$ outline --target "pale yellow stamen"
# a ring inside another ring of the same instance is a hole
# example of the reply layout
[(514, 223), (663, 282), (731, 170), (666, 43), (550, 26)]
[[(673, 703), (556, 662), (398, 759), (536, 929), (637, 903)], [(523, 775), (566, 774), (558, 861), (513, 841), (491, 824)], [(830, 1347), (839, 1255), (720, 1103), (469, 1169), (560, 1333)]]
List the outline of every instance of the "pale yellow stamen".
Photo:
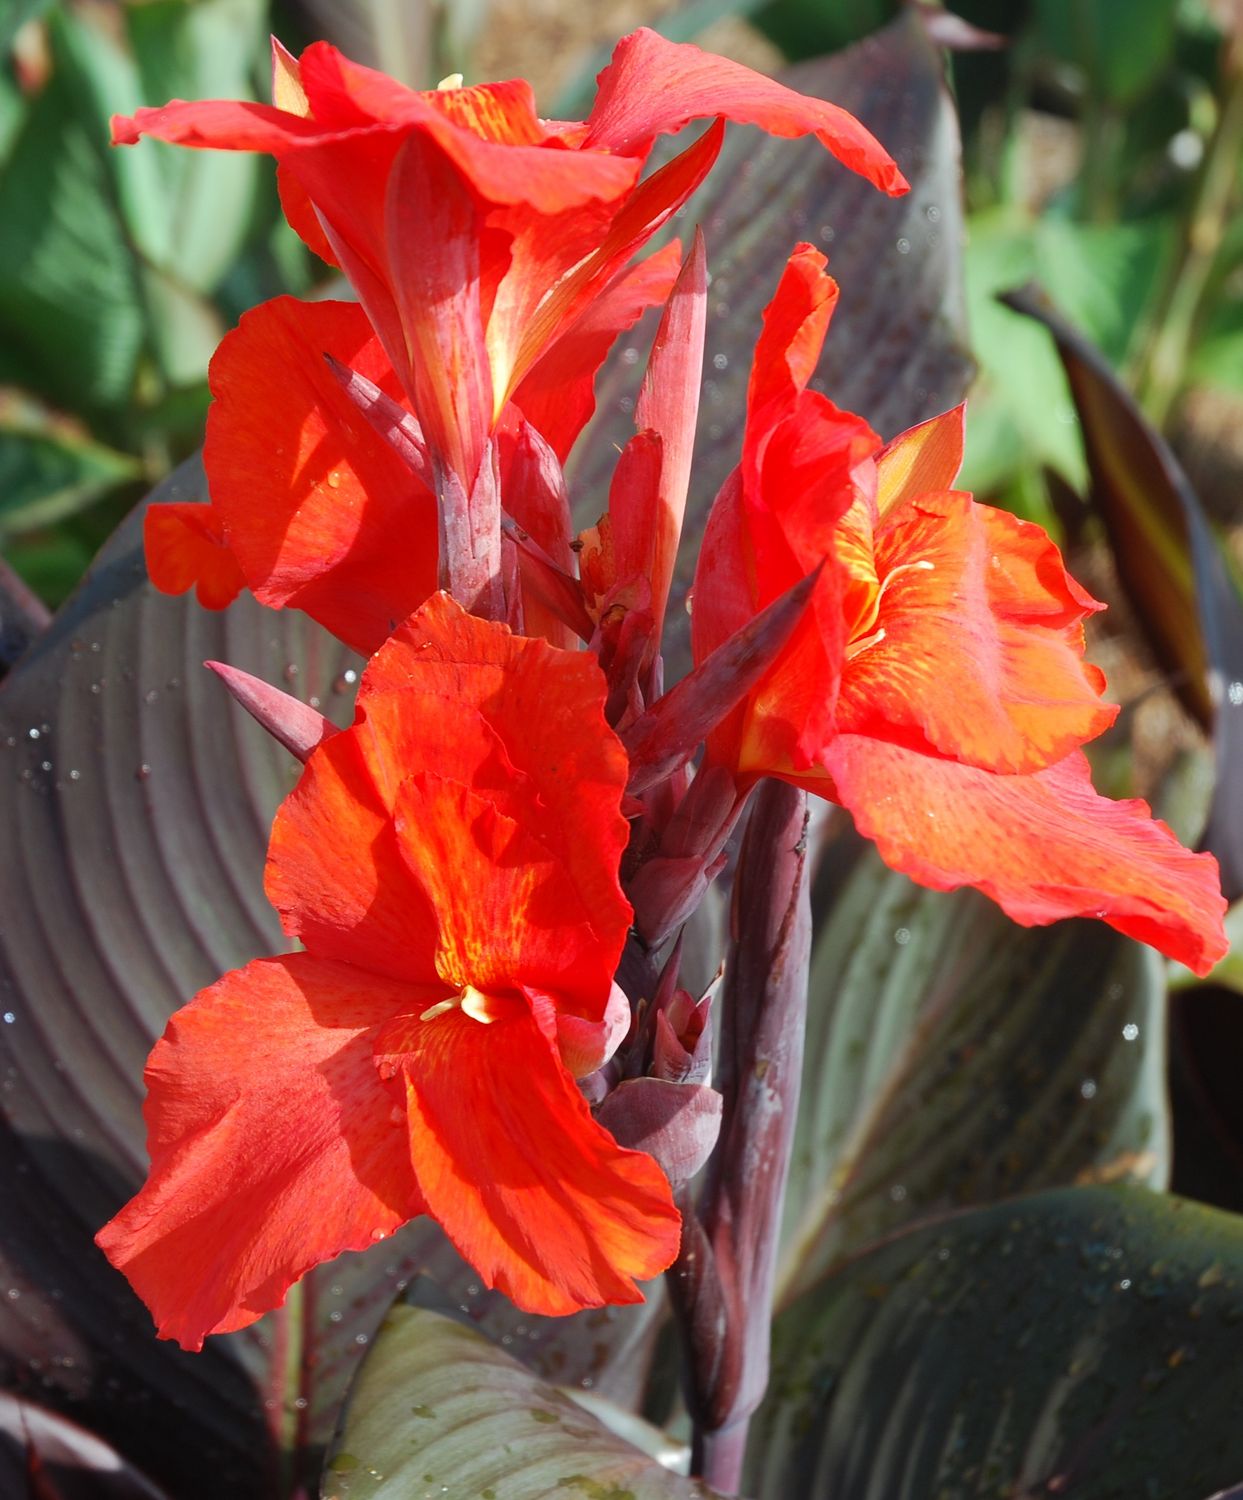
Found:
[(425, 1022), (430, 1021), (457, 1008), (473, 1019), (487, 1025), (496, 1018), (490, 1013), (488, 997), (467, 983), (458, 994), (431, 1006), (421, 1014), (420, 1020)]
[(463, 87), (464, 75), (458, 72), (446, 76), (436, 86), (437, 91), (450, 91), (459, 89)]
[[(896, 566), (885, 577), (873, 598), (866, 620), (860, 621), (855, 634), (847, 647), (846, 656), (848, 661), (883, 640), (886, 633), (884, 628), (872, 629), (878, 619), (882, 600), (886, 590), (900, 575), (913, 571), (933, 571), (936, 565), (928, 560), (919, 560), (915, 562)], [(867, 634), (858, 634), (859, 629), (868, 630)]]

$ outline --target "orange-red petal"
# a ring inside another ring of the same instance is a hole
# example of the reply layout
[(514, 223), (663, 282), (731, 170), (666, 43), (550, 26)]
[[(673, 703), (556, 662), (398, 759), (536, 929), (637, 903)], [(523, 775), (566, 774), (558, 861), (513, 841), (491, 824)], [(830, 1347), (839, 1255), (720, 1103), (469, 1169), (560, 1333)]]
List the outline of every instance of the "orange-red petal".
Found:
[(522, 781), (510, 788), (501, 806), (463, 784), (427, 770), (405, 779), (396, 800), (395, 824), (402, 855), (435, 912), (437, 928), (435, 967), (441, 980), (454, 991), (469, 986), (488, 993), (530, 987), (547, 992), (567, 1007), (603, 1016), (618, 955), (618, 930), (597, 932), (592, 914), (563, 864), (540, 839), (540, 802), (531, 794), (520, 821), (510, 814), (520, 810)]
[(487, 1286), (495, 1286), (525, 1311), (563, 1315), (586, 1307), (642, 1300), (634, 1282), (655, 1276), (672, 1262), (679, 1244), (680, 1222), (667, 1179), (648, 1155), (623, 1150), (594, 1119), (550, 1038), (531, 1014), (513, 1014), (486, 1024), (455, 1008), (425, 1021), (409, 1016), (386, 1027), (376, 1047), (382, 1069), (404, 1082), (414, 1174), (429, 1209)]
[(206, 1335), (242, 1328), (282, 1302), (289, 1287), (311, 1268), (345, 1250), (363, 1250), (424, 1210), (410, 1162), (403, 1117), (393, 1123), (393, 1098), (377, 1075), (372, 1049), (380, 1027), (393, 1016), (425, 1003), (418, 991), (301, 954), (256, 962), (223, 977), (175, 1015), (148, 1061), (146, 1113), (151, 1169), (146, 1185), (97, 1236), (98, 1243), (151, 1309), (160, 1335), (197, 1350)]
[(875, 568), (881, 583), (877, 612), (848, 652), (837, 710), (837, 729), (918, 746), (991, 770), (1024, 773), (1053, 763), (1106, 729), (1118, 710), (1100, 701), (1103, 674), (1083, 660), (1083, 616), (1098, 606), (1066, 575), (1057, 547), (1039, 527), (953, 492), (923, 495), (887, 510), (875, 538)]
[[(477, 713), (504, 751), (518, 808), (538, 807), (538, 837), (564, 865), (601, 932), (612, 934), (610, 942), (622, 941), (632, 913), (617, 882), (617, 869), (630, 832), (619, 806), (629, 770), (625, 750), (603, 716), (607, 686), (596, 659), (589, 653), (564, 651), (470, 615), (445, 594), (437, 592), (372, 658), (359, 689), (358, 710), (385, 741), (397, 745), (401, 737), (390, 715), (407, 713), (391, 690), (407, 686), (456, 706), (455, 714)], [(455, 770), (447, 753), (432, 764), (404, 758), (405, 774), (428, 768), (478, 788), (481, 782)], [(421, 718), (408, 718), (410, 742), (426, 732)], [(498, 781), (494, 799), (503, 811), (510, 811)]]
[(210, 504), (175, 502), (151, 505), (144, 519), (144, 548), (149, 576), (156, 589), (168, 594), (180, 594), (194, 586), (198, 602), (208, 609), (225, 609), (245, 585), (244, 575), (224, 536), (223, 522), (218, 510)]
[(223, 520), (229, 543), (256, 597), (269, 606), (302, 608), (348, 644), (367, 654), (436, 586), (437, 524), (433, 497), (351, 401), (323, 359), (326, 352), (374, 382), (395, 400), (402, 389), (361, 307), (349, 302), (304, 303), (284, 296), (252, 309), (223, 341), (211, 364), (210, 379), (215, 399), (209, 413), (205, 454), (214, 505)]
[(517, 386), (511, 399), (564, 463), (573, 444), (595, 409), (594, 382), (600, 367), (618, 335), (635, 324), (646, 310), (665, 301), (677, 277), (681, 259), (681, 246), (674, 241), (616, 277), (548, 347)]
[(613, 151), (645, 154), (658, 135), (675, 132), (694, 119), (721, 116), (738, 123), (757, 125), (772, 135), (795, 138), (812, 134), (845, 165), (893, 196), (907, 191), (908, 184), (887, 152), (858, 120), (840, 107), (799, 94), (746, 67), (689, 45), (670, 42), (649, 28), (641, 28), (619, 41), (609, 64), (599, 76), (597, 97), (586, 125), (585, 146), (605, 147)]
[(356, 728), (325, 739), (311, 754), (299, 782), (278, 811), (271, 833), (264, 887), (288, 934), (299, 937), (316, 956), (346, 962), (400, 982), (435, 984), (436, 920), (426, 896), (403, 859), (392, 818), (392, 804), (400, 779), (419, 767), (401, 763), (407, 742), (377, 745)]
[(1141, 801), (1110, 801), (1094, 792), (1086, 759), (1077, 751), (1052, 767), (1027, 775), (1001, 775), (856, 735), (844, 735), (828, 747), (823, 760), (836, 789), (834, 796), (851, 811), (860, 832), (875, 841), (885, 862), (922, 884), (942, 891), (968, 885), (981, 889), (1021, 925), (1042, 925), (1071, 915), (1098, 918), (1204, 975), (1227, 949), (1217, 865), (1212, 855), (1189, 853)]

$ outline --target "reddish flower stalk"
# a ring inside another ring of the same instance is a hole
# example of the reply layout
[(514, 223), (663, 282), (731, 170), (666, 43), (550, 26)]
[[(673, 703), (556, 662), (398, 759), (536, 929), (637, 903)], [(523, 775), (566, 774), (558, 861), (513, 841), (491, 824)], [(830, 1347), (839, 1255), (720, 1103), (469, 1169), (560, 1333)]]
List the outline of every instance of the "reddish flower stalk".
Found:
[(749, 1419), (766, 1390), (777, 1239), (799, 1101), (811, 939), (811, 919), (805, 839), (807, 794), (781, 782), (765, 780), (754, 795), (734, 890), (730, 952), (721, 997), (722, 1020), (716, 1081), (724, 1096), (722, 1130), (697, 1207), (683, 1194), (684, 1229), (680, 1254), (666, 1279), (685, 1340), (684, 1371), (687, 1401), (694, 1425), (692, 1471), (725, 1495), (737, 1493)]

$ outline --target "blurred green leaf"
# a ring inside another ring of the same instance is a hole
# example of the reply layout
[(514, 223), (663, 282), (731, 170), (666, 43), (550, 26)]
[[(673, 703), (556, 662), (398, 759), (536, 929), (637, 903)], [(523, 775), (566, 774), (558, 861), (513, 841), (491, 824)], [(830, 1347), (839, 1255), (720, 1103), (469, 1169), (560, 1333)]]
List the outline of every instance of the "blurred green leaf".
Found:
[(354, 1387), (343, 1428), (325, 1468), (322, 1500), (407, 1500), (422, 1494), (481, 1497), (485, 1500), (560, 1500), (573, 1496), (604, 1500), (708, 1500), (711, 1492), (700, 1484), (675, 1476), (644, 1452), (615, 1435), (594, 1416), (458, 1320), (398, 1302), (394, 1305), (375, 1339)]
[(77, 410), (119, 405), (129, 397), (144, 338), (144, 314), (131, 253), (115, 209), (111, 182), (102, 158), (103, 145), (81, 113), (80, 99), (65, 71), (59, 68), (32, 106), (0, 179), (0, 263), (6, 270), (0, 281), (0, 337), (21, 362), (27, 382), (62, 405)]
[[(141, 104), (160, 104), (169, 98), (253, 98), (252, 76), (257, 59), (266, 59), (267, 0), (148, 0), (144, 4), (126, 6), (124, 14), (140, 82)], [(115, 153), (122, 158), (148, 152), (158, 168), (159, 198), (140, 204), (144, 220), (154, 218), (168, 223), (168, 252), (159, 264), (188, 288), (203, 293), (214, 290), (239, 254), (252, 221), (258, 178), (268, 164), (251, 153), (183, 150), (145, 142), (139, 149)]]
[(1172, 61), (1179, 0), (1036, 0), (1037, 35), (1041, 47), (1084, 71), (1091, 92), (1116, 105), (1133, 105)]
[(745, 1492), (762, 1500), (814, 1495), (847, 1500), (926, 1500), (932, 1497), (1072, 1495), (1078, 1500), (1192, 1500), (1236, 1480), (1243, 1469), (1243, 1369), (1238, 1358), (1239, 1325), (1243, 1320), (1243, 1218), (1139, 1189), (1087, 1188), (1048, 1193), (948, 1219), (890, 1242), (808, 1293), (779, 1318), (774, 1334), (773, 1381), (753, 1430)]
[(10, 424), (0, 412), (0, 538), (37, 528), (79, 511), (120, 484), (137, 476), (141, 467), (135, 459), (80, 436), (58, 429), (50, 423), (40, 428), (18, 422)]
[(968, 316), (981, 373), (969, 404), (967, 458), (963, 486), (988, 494), (996, 492), (1023, 468), (1051, 466), (1071, 485), (1081, 490), (1087, 477), (1069, 388), (1058, 357), (1046, 337), (997, 301), (997, 294), (1032, 279), (1039, 280), (1113, 362), (1121, 362), (1152, 298), (1170, 237), (1170, 226), (1159, 220), (1105, 227), (1083, 225), (1050, 216), (1034, 219), (1010, 208), (976, 215), (969, 223), (966, 265)]
[(899, 0), (840, 0), (830, 5), (821, 0), (774, 0), (756, 11), (752, 23), (773, 41), (792, 60), (802, 60), (839, 50), (886, 25), (899, 11)]
[(788, 1289), (804, 1289), (847, 1256), (923, 1216), (1032, 1190), (1088, 1180), (1127, 1180), (1163, 1186), (1170, 1166), (1164, 1076), (1164, 970), (1156, 954), (1094, 922), (1062, 922), (1050, 929), (1023, 930), (977, 892), (934, 893), (887, 869), (873, 848), (847, 834), (829, 846), (814, 901), (823, 918), (813, 955), (803, 1088), (785, 1216), (783, 1281)]
[(17, 33), (30, 21), (39, 19), (51, 9), (56, 0), (7, 0), (6, 9), (0, 15), (0, 55), (8, 52)]

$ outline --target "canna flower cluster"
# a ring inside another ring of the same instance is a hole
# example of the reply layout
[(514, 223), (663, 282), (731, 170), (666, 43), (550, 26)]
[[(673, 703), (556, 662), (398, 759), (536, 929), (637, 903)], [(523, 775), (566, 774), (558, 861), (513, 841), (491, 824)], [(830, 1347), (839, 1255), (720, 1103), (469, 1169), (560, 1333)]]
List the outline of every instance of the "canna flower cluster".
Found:
[[(839, 293), (818, 251), (795, 247), (758, 332), (739, 465), (715, 500), (694, 575), (693, 671), (666, 691), (660, 646), (690, 475), (704, 340), (707, 270), (703, 240), (635, 257), (710, 171), (729, 119), (788, 137), (809, 135), (886, 193), (906, 188), (885, 150), (847, 113), (644, 29), (620, 41), (585, 122), (543, 121), (522, 81), (414, 92), (318, 43), (297, 58), (274, 46), (273, 104), (176, 102), (114, 122), (114, 138), (271, 153), (287, 219), (311, 249), (345, 273), (358, 300), (309, 303), (281, 297), (248, 313), (215, 355), (206, 448), (209, 504), (152, 506), (145, 529), (153, 582), (222, 609), (245, 587), (268, 607), (302, 609), (367, 658), (352, 727), (340, 732), (276, 690), (221, 669), (236, 693), (306, 764), (272, 829), (265, 888), (298, 952), (257, 960), (205, 989), (174, 1016), (147, 1064), (150, 1177), (97, 1238), (152, 1310), (160, 1333), (192, 1349), (271, 1310), (310, 1267), (430, 1214), (483, 1278), (528, 1311), (556, 1314), (635, 1299), (680, 1247), (674, 1192), (711, 1153), (722, 1107), (710, 1084), (710, 1002), (678, 987), (676, 932), (716, 875), (755, 785), (773, 776), (845, 806), (892, 866), (937, 889), (976, 885), (1024, 925), (1092, 915), (1205, 973), (1226, 949), (1215, 861), (1186, 851), (1143, 805), (1098, 798), (1079, 747), (1112, 722), (1100, 674), (1083, 660), (1083, 619), (1099, 606), (1070, 579), (1046, 534), (953, 488), (963, 452), (961, 410), (885, 441), (808, 386)], [(651, 307), (664, 308), (635, 423), (596, 526), (576, 537), (561, 466), (593, 412), (592, 382), (614, 339)], [(706, 130), (659, 170), (643, 175), (654, 141), (702, 118)]]

